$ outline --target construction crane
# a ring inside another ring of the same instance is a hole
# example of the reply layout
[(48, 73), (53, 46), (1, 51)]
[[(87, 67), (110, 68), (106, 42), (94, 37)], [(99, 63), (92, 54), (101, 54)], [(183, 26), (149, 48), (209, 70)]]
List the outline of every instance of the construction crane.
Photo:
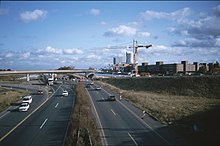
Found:
[(133, 40), (133, 47), (129, 47), (129, 48), (133, 48), (134, 50), (133, 49), (134, 55), (134, 70), (132, 72), (132, 76), (133, 74), (136, 78), (138, 75), (138, 48), (143, 48), (144, 46), (147, 50), (149, 47), (152, 47), (152, 45), (138, 45), (137, 41)]

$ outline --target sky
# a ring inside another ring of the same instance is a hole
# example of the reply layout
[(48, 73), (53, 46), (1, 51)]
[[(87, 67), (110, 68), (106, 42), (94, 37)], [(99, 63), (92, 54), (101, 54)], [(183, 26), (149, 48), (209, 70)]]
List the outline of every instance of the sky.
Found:
[(101, 2), (95, 1), (65, 1), (67, 2), (58, 1), (54, 2), (50, 1), (45, 2), (41, 1), (24, 2), (8, 1), (0, 1), (0, 69), (26, 70), (41, 69), (56, 69), (63, 66), (73, 66), (77, 69), (102, 68), (113, 64), (113, 57), (122, 57), (122, 61), (125, 61), (126, 52), (133, 52), (132, 46), (133, 40), (137, 41), (138, 45), (146, 45), (153, 44), (149, 49), (139, 48), (139, 58), (138, 63), (147, 62), (152, 65), (157, 61), (162, 61), (166, 64), (175, 63), (179, 63), (183, 60), (188, 60), (191, 64), (194, 62), (205, 63), (212, 63), (220, 60), (220, 1), (196, 1), (192, 2), (188, 1), (179, 2), (175, 1), (121, 1), (105, 1)]

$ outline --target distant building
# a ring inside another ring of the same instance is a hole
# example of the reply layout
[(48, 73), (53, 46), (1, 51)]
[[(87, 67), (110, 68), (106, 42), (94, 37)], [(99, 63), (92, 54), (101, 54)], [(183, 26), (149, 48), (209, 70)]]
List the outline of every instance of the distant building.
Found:
[(116, 64), (121, 64), (122, 60), (122, 57), (116, 56), (118, 57), (113, 57), (113, 62), (114, 66)]
[(196, 62), (192, 63), (194, 64), (189, 64), (188, 61), (181, 61), (181, 63), (179, 64), (176, 63), (172, 64), (165, 64), (161, 61), (157, 61), (155, 65), (148, 65), (148, 63), (146, 62), (142, 63), (142, 65), (137, 68), (139, 68), (139, 72), (143, 72), (153, 74), (162, 74), (171, 75), (179, 73), (185, 73), (183, 74), (193, 73), (197, 72), (201, 66), (207, 66), (207, 64), (199, 64)]
[(126, 52), (126, 64), (133, 64), (133, 60), (134, 62), (133, 57), (133, 53), (131, 52)]

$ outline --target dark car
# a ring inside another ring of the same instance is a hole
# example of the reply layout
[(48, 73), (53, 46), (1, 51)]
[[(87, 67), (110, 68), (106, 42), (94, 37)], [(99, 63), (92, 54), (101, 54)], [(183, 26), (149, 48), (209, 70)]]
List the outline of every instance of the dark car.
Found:
[(43, 94), (43, 91), (42, 90), (38, 90), (37, 93), (38, 94)]
[(115, 95), (109, 95), (108, 97), (108, 101), (116, 101), (116, 99)]

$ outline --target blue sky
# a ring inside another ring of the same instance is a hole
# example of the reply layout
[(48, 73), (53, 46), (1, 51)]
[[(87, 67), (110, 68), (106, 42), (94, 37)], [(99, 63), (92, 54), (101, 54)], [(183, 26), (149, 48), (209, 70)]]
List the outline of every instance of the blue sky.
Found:
[(200, 62), (211, 62), (220, 61), (220, 2), (216, 1), (185, 2), (165, 1), (160, 1), (152, 2), (148, 1), (142, 2), (115, 2), (111, 1), (101, 2), (90, 1), (82, 2), (41, 2), (14, 2), (6, 2), (0, 3), (0, 68), (7, 69), (21, 70), (38, 69), (55, 69), (64, 66), (74, 66), (77, 68), (87, 68), (91, 67), (100, 68), (112, 63), (113, 57), (120, 56), (125, 62), (125, 55), (126, 51), (133, 51), (128, 47), (132, 45), (133, 39), (137, 40), (139, 44), (151, 44), (154, 46), (146, 50), (147, 49), (139, 49), (139, 64), (146, 62), (153, 65), (157, 61), (164, 61), (164, 63), (178, 63), (182, 60), (187, 60), (191, 63), (195, 61)]

